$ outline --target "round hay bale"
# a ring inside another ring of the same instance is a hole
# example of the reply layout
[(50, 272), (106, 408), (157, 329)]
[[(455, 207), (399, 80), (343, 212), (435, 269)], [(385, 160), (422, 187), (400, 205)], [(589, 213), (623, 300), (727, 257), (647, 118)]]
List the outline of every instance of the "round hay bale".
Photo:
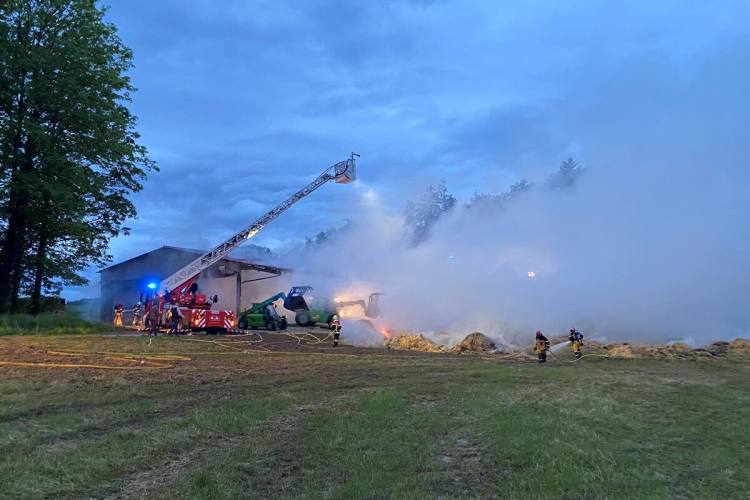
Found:
[(670, 350), (677, 352), (688, 352), (692, 351), (692, 350), (691, 346), (685, 343), (680, 342), (676, 342), (669, 345)]
[(459, 352), (490, 352), (496, 349), (496, 344), (480, 332), (473, 332), (465, 337), (461, 342), (453, 348)]
[(728, 343), (730, 352), (738, 354), (750, 354), (750, 340), (742, 338), (738, 338)]

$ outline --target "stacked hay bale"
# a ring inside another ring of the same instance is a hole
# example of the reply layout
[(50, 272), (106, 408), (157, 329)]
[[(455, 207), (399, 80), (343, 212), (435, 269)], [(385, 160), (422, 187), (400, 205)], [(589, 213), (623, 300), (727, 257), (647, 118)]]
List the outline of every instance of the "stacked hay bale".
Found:
[(730, 356), (743, 356), (750, 355), (750, 341), (739, 338), (731, 342), (715, 342), (706, 347), (695, 349), (684, 343), (676, 343), (665, 345), (632, 345), (627, 343), (611, 344), (604, 345), (605, 352), (611, 358), (645, 358), (669, 360), (674, 359), (691, 360), (712, 359)]
[(386, 346), (388, 349), (426, 352), (443, 352), (443, 348), (431, 340), (426, 338), (421, 334), (416, 335), (404, 335), (393, 337), (386, 342)]

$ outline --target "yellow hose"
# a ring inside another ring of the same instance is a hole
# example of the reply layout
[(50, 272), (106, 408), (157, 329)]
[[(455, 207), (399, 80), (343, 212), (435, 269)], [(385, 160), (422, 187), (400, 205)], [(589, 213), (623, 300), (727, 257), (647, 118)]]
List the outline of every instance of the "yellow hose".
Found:
[(86, 368), (97, 369), (120, 370), (140, 370), (163, 369), (170, 368), (173, 366), (171, 365), (158, 364), (158, 365), (153, 364), (149, 366), (112, 366), (92, 364), (83, 364), (71, 363), (61, 364), (51, 363), (29, 362), (4, 361), (0, 360), (0, 365), (51, 368)]
[(177, 355), (160, 355), (124, 353), (98, 352), (91, 352), (71, 350), (69, 351), (61, 351), (47, 350), (46, 354), (57, 356), (69, 356), (78, 357), (90, 355), (103, 355), (107, 359), (117, 361), (132, 363), (140, 363), (140, 365), (132, 366), (116, 366), (87, 363), (55, 363), (12, 361), (0, 360), (0, 365), (11, 366), (20, 366), (50, 368), (85, 368), (98, 369), (121, 370), (165, 369), (172, 368), (174, 365), (163, 363), (163, 361), (191, 361), (190, 357)]

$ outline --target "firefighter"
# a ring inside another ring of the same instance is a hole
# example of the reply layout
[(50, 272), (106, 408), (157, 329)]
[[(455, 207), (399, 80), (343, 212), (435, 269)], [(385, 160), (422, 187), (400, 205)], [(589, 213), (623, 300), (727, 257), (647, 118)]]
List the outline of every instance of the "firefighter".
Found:
[(169, 310), (171, 329), (170, 327), (169, 333), (170, 335), (174, 334), (175, 335), (179, 335), (179, 324), (180, 320), (183, 316), (180, 311), (179, 307), (177, 303), (173, 303), (169, 305)]
[(265, 309), (264, 314), (264, 316), (266, 321), (274, 319), (278, 316), (275, 308), (275, 304), (268, 304)]
[(146, 319), (146, 325), (149, 330), (149, 335), (153, 335), (156, 336), (158, 331), (159, 325), (159, 305), (158, 300), (154, 300), (148, 312)]
[(574, 328), (569, 329), (569, 339), (576, 361), (582, 357), (581, 347), (583, 346), (583, 335)]
[(541, 331), (536, 332), (535, 346), (535, 350), (538, 355), (538, 363), (545, 363), (547, 358), (547, 352), (550, 347), (550, 343), (548, 339), (543, 335)]
[(190, 300), (191, 304), (195, 304), (197, 296), (198, 290), (198, 286), (197, 282), (193, 282), (189, 288), (188, 292), (190, 296)]
[(334, 316), (331, 324), (331, 328), (333, 333), (333, 347), (337, 347), (340, 337), (341, 329), (341, 325), (338, 316)]
[(122, 320), (123, 316), (124, 307), (122, 304), (118, 304), (115, 306), (114, 315), (114, 325), (117, 326), (122, 326), (123, 324)]
[(133, 313), (132, 326), (140, 326), (142, 321), (142, 304), (139, 300), (133, 307)]

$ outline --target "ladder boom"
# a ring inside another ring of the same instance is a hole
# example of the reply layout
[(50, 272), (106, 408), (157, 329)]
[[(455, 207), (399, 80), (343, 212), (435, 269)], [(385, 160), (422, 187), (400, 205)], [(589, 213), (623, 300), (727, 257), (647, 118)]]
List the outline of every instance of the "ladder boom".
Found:
[(159, 291), (173, 290), (211, 266), (226, 256), (256, 234), (264, 227), (296, 203), (326, 183), (332, 180), (342, 183), (347, 183), (353, 181), (356, 175), (355, 166), (355, 156), (353, 152), (351, 158), (335, 164), (327, 169), (309, 184), (257, 219), (249, 226), (235, 234), (220, 244), (177, 271), (162, 281), (159, 287)]

